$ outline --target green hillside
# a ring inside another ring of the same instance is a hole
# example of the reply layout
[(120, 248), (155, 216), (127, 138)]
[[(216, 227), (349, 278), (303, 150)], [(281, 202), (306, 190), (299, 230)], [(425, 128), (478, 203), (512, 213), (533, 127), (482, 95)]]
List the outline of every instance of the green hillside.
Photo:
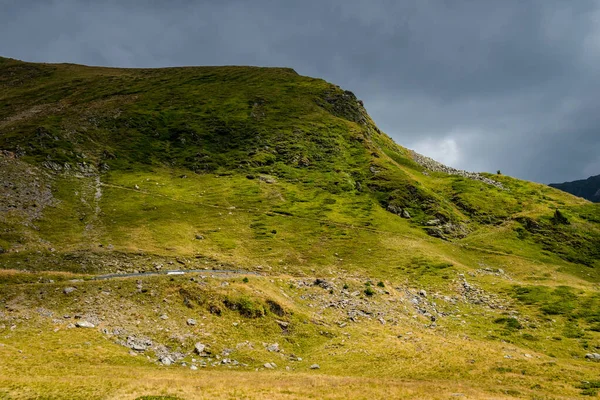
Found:
[[(593, 354), (600, 352), (600, 206), (550, 187), (495, 174), (455, 171), (400, 146), (378, 129), (354, 94), (322, 80), (300, 76), (290, 68), (204, 67), (152, 69), (115, 69), (62, 64), (33, 64), (0, 57), (0, 359), (11, 361), (0, 365), (0, 398), (135, 398), (146, 395), (168, 395), (183, 398), (323, 398), (330, 386), (340, 386), (339, 397), (446, 398), (457, 393), (470, 398), (569, 398), (595, 393), (600, 386)], [(150, 275), (94, 280), (98, 275), (156, 272), (195, 270), (185, 275)], [(194, 343), (201, 341), (212, 351), (208, 357), (193, 356)], [(68, 327), (81, 319), (93, 323), (94, 329)], [(194, 391), (192, 377), (213, 382)], [(268, 350), (276, 342), (282, 349)]]

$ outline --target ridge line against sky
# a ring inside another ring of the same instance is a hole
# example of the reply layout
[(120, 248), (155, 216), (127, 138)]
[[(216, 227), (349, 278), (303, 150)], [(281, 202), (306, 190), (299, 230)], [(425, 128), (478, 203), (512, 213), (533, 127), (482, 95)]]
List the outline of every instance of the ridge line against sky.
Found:
[(600, 174), (600, 114), (596, 109), (600, 101), (600, 1), (592, 0), (473, 1), (461, 0), (362, 1), (354, 0), (307, 1), (239, 0), (209, 1), (174, 0), (167, 2), (148, 0), (97, 1), (77, 0), (0, 0), (0, 55), (35, 62), (61, 62), (120, 67), (155, 67), (197, 65), (247, 65), (291, 67), (303, 75), (322, 78), (358, 94), (378, 126), (402, 145), (457, 168), (506, 174), (545, 183), (570, 181)]

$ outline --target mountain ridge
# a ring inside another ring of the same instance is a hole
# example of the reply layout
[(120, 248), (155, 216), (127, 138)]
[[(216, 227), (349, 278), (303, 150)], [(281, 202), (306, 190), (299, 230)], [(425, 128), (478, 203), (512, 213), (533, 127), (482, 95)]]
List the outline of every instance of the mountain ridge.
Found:
[(572, 181), (560, 183), (552, 183), (548, 185), (572, 194), (576, 196), (581, 197), (596, 203), (600, 202), (600, 174), (595, 176), (591, 176), (586, 179)]

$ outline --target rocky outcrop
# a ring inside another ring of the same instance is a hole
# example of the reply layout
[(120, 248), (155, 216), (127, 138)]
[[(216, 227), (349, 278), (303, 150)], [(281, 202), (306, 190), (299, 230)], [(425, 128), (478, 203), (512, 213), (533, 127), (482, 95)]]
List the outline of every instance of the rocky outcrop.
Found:
[(462, 238), (466, 237), (469, 233), (467, 226), (463, 224), (443, 221), (439, 219), (434, 219), (426, 222), (425, 225), (426, 225), (425, 229), (427, 233), (431, 236), (446, 240), (450, 238)]
[(505, 189), (501, 183), (486, 177), (478, 173), (455, 169), (456, 168), (449, 167), (421, 154), (411, 151), (411, 154), (414, 161), (428, 170), (435, 172), (445, 173), (451, 175), (455, 175), (474, 180), (477, 180), (501, 189)]

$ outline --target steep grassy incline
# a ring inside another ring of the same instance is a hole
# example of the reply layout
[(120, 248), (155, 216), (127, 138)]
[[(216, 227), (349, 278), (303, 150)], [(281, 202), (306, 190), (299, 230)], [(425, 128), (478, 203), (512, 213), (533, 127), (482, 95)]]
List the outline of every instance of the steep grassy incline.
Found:
[[(281, 264), (336, 265), (331, 253), (345, 252), (345, 263), (363, 265), (394, 262), (376, 249), (384, 245), (374, 230), (418, 238), (429, 251), (439, 245), (439, 240), (428, 240), (423, 234), (507, 253), (551, 257), (586, 265), (595, 277), (599, 256), (598, 208), (544, 186), (500, 176), (488, 176), (502, 184), (496, 186), (462, 176), (430, 171), (415, 162), (410, 154), (378, 130), (354, 95), (326, 82), (297, 75), (293, 70), (280, 68), (212, 67), (153, 69), (114, 69), (64, 65), (33, 64), (0, 58), (0, 143), (2, 168), (3, 232), (0, 243), (8, 258), (31, 251), (52, 251), (52, 257), (64, 254), (79, 261), (73, 252), (108, 249), (128, 253), (139, 250), (153, 254), (204, 255), (232, 262)], [(568, 218), (564, 224), (552, 219), (556, 208)], [(368, 257), (358, 248), (371, 247), (376, 256)], [(68, 268), (69, 260), (63, 260), (60, 267)]]
[[(0, 335), (0, 359), (12, 361), (0, 367), (0, 396), (60, 398), (65, 390), (81, 390), (76, 398), (102, 398), (104, 392), (121, 399), (148, 393), (131, 383), (147, 373), (160, 375), (146, 385), (166, 391), (174, 378), (193, 397), (194, 389), (170, 372), (159, 372), (155, 364), (166, 352), (179, 362), (194, 363), (193, 345), (201, 339), (227, 360), (231, 351), (252, 372), (268, 361), (330, 377), (350, 376), (341, 386), (366, 390), (374, 397), (424, 398), (431, 384), (447, 388), (436, 395), (443, 399), (458, 391), (470, 392), (474, 398), (534, 396), (568, 398), (581, 392), (595, 393), (596, 363), (584, 360), (586, 353), (600, 353), (600, 206), (550, 187), (504, 176), (453, 170), (399, 146), (378, 129), (354, 94), (322, 80), (300, 76), (289, 68), (203, 67), (152, 69), (124, 69), (26, 63), (0, 57)], [(245, 276), (196, 275), (123, 278), (107, 281), (91, 280), (96, 274), (159, 271), (174, 269), (240, 269), (253, 273)], [(286, 381), (290, 389), (276, 398), (320, 397), (317, 386), (307, 375), (265, 375), (266, 382)], [(84, 374), (63, 363), (74, 354), (75, 349), (85, 371), (131, 370), (132, 380), (116, 380), (107, 372), (90, 372), (88, 380), (57, 383), (49, 368), (60, 367), (65, 376)], [(145, 338), (154, 344), (133, 361), (121, 345), (131, 346), (128, 336)], [(79, 330), (65, 331), (72, 316), (89, 318), (98, 326), (87, 335)], [(218, 394), (252, 398), (266, 395), (265, 389), (248, 388)], [(16, 349), (42, 347), (50, 350), (16, 357)], [(270, 352), (262, 345), (278, 341), (287, 352)], [(426, 380), (411, 388), (397, 379)], [(216, 359), (205, 367), (230, 368)], [(35, 366), (26, 378), (21, 376), (25, 364)], [(229, 379), (213, 369), (214, 381)], [(317, 361), (323, 371), (308, 369)], [(340, 397), (356, 396), (349, 388)], [(239, 382), (253, 381), (241, 373)], [(448, 382), (468, 382), (464, 388)]]

